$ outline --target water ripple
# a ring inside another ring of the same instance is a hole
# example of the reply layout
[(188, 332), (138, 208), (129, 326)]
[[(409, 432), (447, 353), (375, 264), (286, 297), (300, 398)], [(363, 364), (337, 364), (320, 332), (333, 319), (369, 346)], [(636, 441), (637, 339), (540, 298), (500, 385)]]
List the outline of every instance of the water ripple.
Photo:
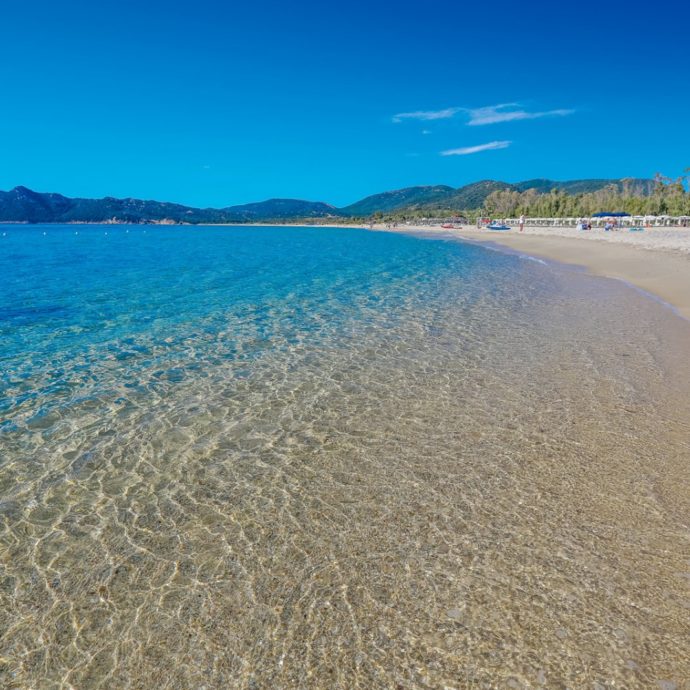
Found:
[(29, 229), (12, 233), (25, 262), (0, 274), (12, 279), (22, 300), (65, 305), (59, 327), (49, 312), (10, 333), (3, 355), (0, 442), (0, 683), (5, 687), (307, 688), (648, 687), (686, 683), (690, 657), (688, 614), (690, 405), (690, 374), (685, 354), (690, 327), (623, 286), (472, 247), (360, 232), (305, 229), (168, 229), (143, 235), (115, 228), (105, 244), (97, 233), (56, 229), (36, 247)]

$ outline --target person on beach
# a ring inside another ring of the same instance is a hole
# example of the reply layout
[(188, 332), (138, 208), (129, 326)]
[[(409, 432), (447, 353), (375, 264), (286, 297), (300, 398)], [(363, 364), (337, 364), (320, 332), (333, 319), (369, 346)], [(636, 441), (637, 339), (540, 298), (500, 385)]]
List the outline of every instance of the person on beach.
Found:
[(521, 215), (519, 219), (519, 231), (522, 232), (523, 232), (524, 229), (525, 219), (524, 215)]

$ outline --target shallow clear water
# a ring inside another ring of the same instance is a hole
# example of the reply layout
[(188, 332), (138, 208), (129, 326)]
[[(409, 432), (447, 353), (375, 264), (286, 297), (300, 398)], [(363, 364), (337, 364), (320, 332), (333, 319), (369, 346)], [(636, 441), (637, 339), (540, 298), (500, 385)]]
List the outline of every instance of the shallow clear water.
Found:
[(0, 683), (1, 687), (261, 688), (686, 687), (690, 665), (690, 483), (689, 324), (623, 285), (471, 245), (352, 230), (276, 228), (1, 227), (0, 232)]

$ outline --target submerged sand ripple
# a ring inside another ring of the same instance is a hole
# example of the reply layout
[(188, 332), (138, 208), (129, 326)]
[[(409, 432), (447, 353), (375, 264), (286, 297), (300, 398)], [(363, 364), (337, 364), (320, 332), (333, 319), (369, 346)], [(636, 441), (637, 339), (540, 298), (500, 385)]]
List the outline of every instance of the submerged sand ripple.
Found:
[(5, 460), (0, 472), (0, 597), (0, 683), (3, 687), (146, 688), (508, 688), (686, 687), (690, 665), (690, 515), (688, 367), (681, 356), (689, 327), (621, 286), (547, 270), (558, 289), (551, 300), (523, 304), (507, 321), (501, 303), (465, 304), (457, 294), (440, 309), (419, 313), (419, 305), (394, 324), (372, 310), (369, 322), (348, 341), (301, 342), (270, 351), (246, 373), (227, 358), (195, 368), (195, 342), (179, 350), (179, 363), (124, 383), (113, 363), (111, 391), (89, 396), (87, 385), (70, 407), (39, 413), (29, 405), (4, 435)]

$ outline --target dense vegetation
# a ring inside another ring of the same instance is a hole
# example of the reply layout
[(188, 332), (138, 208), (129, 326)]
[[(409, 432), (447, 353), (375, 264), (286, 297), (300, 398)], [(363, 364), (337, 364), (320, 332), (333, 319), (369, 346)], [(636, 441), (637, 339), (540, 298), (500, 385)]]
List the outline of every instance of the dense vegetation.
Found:
[(686, 189), (686, 183), (690, 176), (683, 176), (673, 179), (657, 175), (651, 193), (641, 194), (637, 184), (623, 184), (622, 188), (616, 185), (608, 185), (601, 189), (587, 193), (571, 194), (559, 189), (553, 189), (548, 193), (539, 193), (535, 188), (524, 191), (506, 190), (492, 192), (485, 201), (484, 209), (488, 215), (503, 217), (515, 217), (523, 214), (530, 217), (585, 217), (600, 212), (625, 212), (635, 215), (664, 215), (675, 216), (690, 215), (690, 194)]

